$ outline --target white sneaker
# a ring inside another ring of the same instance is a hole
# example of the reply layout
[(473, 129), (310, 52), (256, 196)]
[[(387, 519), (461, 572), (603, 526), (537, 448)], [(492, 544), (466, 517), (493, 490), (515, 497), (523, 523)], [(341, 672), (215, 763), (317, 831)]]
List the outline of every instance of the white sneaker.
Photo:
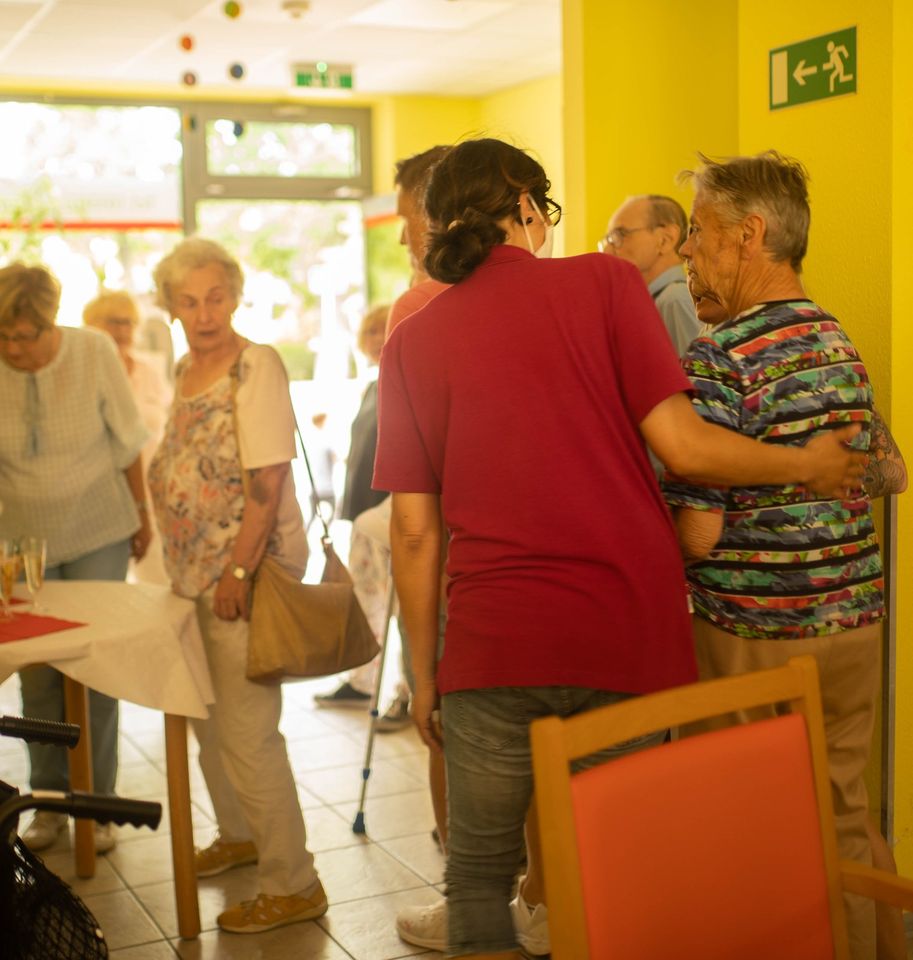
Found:
[(401, 939), (411, 944), (443, 952), (447, 945), (447, 918), (446, 899), (442, 898), (430, 906), (406, 907), (396, 915), (396, 929)]
[(104, 854), (110, 851), (116, 846), (117, 840), (112, 823), (103, 824), (95, 822), (94, 827), (94, 846), (97, 854)]
[(28, 827), (22, 836), (23, 841), (29, 849), (36, 852), (46, 849), (54, 844), (61, 832), (66, 829), (68, 822), (68, 815), (47, 811), (37, 811)]
[(532, 956), (543, 956), (550, 953), (550, 942), (547, 918), (547, 909), (545, 904), (539, 904), (532, 908), (527, 904), (518, 891), (518, 896), (510, 903), (511, 913), (518, 941), (525, 951)]

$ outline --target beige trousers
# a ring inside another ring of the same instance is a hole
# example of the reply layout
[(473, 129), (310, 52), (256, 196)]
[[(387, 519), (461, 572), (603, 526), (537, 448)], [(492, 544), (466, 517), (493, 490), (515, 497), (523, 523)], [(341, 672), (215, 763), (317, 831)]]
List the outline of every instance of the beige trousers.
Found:
[[(870, 751), (879, 685), (882, 626), (878, 624), (826, 636), (792, 640), (744, 639), (721, 630), (696, 615), (693, 620), (697, 659), (701, 680), (782, 666), (790, 657), (809, 654), (815, 657), (819, 672), (839, 857), (871, 864), (871, 851), (866, 832), (868, 801), (863, 775)], [(873, 901), (857, 896), (845, 897), (852, 960), (875, 960), (875, 913)], [(703, 729), (773, 715), (773, 707), (746, 716), (708, 723)]]
[(307, 850), (305, 827), (285, 743), (279, 728), (281, 709), (281, 686), (266, 686), (250, 682), (245, 677), (249, 625), (244, 620), (224, 621), (212, 612), (213, 587), (197, 599), (197, 611), (215, 694), (215, 703), (209, 706), (209, 719), (192, 721), (200, 745), (199, 762), (209, 791), (221, 835), (230, 842), (253, 841), (258, 851), (260, 892), (273, 896), (287, 896), (308, 892), (317, 881), (313, 855)]

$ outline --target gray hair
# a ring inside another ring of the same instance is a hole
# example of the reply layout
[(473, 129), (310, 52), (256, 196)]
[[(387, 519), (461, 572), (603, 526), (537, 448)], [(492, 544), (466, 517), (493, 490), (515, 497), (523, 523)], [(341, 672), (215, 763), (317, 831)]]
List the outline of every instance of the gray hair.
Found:
[(222, 266), (226, 274), (231, 294), (236, 303), (240, 302), (243, 289), (243, 274), (237, 261), (219, 243), (200, 237), (190, 237), (181, 242), (155, 267), (154, 276), (157, 292), (157, 304), (173, 315), (173, 300), (175, 289), (191, 271), (205, 267), (215, 263)]
[(688, 231), (688, 218), (686, 212), (678, 202), (672, 198), (664, 195), (649, 194), (645, 198), (648, 202), (649, 226), (653, 229), (669, 225), (677, 227), (679, 231), (679, 236), (676, 245), (676, 249), (686, 240)]
[(696, 189), (705, 193), (713, 203), (721, 207), (724, 218), (736, 223), (753, 213), (762, 215), (766, 221), (765, 246), (776, 262), (788, 260), (794, 270), (799, 271), (807, 250), (810, 213), (807, 184), (809, 174), (799, 161), (771, 150), (749, 157), (732, 157), (718, 162), (698, 153), (702, 166), (696, 171), (683, 171), (680, 178), (694, 180)]
[(21, 262), (14, 262), (0, 270), (0, 326), (12, 326), (20, 321), (30, 322), (39, 330), (49, 330), (55, 323), (60, 300), (61, 290), (59, 282), (44, 266), (28, 266)]

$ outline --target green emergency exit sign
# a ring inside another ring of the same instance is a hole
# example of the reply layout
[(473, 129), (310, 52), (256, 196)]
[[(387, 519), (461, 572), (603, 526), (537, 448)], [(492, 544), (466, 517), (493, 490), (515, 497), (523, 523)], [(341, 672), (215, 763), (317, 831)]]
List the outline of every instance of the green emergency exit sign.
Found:
[(296, 87), (303, 87), (349, 89), (353, 89), (353, 69), (351, 65), (334, 64), (323, 61), (319, 61), (311, 63), (297, 63), (292, 65), (293, 82)]
[(770, 82), (770, 109), (774, 110), (814, 101), (856, 92), (858, 79), (856, 29), (852, 27), (771, 50), (769, 56)]

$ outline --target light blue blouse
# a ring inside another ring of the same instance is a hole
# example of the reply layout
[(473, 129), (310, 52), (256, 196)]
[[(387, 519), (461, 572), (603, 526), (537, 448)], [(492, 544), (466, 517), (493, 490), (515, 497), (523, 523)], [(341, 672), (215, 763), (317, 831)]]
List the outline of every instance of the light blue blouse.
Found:
[(48, 566), (70, 561), (129, 536), (139, 528), (139, 518), (123, 472), (139, 455), (148, 433), (142, 425), (123, 365), (109, 336), (91, 329), (61, 328), (61, 343), (55, 358), (35, 373), (19, 371), (0, 361), (0, 499), (5, 507), (0, 515), (0, 537), (40, 536), (48, 539)]

